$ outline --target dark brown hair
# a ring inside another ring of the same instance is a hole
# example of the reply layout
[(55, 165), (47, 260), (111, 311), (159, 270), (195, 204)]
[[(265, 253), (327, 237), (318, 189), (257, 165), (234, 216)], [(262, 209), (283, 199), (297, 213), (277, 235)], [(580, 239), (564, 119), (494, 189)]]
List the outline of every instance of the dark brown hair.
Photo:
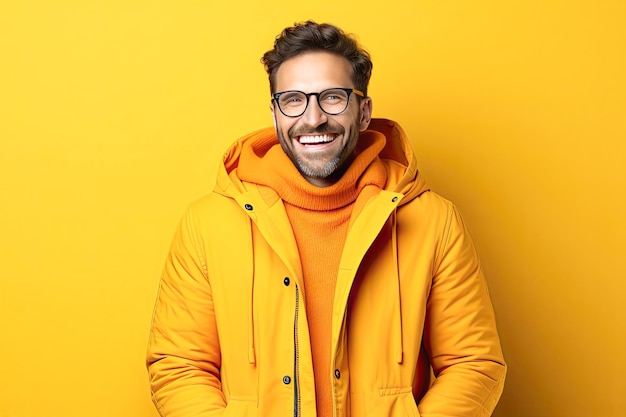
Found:
[(306, 52), (315, 51), (324, 51), (336, 54), (347, 59), (352, 66), (352, 79), (356, 89), (361, 90), (367, 97), (367, 89), (373, 65), (369, 53), (359, 45), (354, 37), (345, 33), (339, 28), (330, 24), (321, 24), (311, 21), (306, 21), (284, 29), (276, 38), (273, 49), (265, 53), (261, 59), (269, 78), (271, 92), (274, 93), (277, 70), (284, 61)]

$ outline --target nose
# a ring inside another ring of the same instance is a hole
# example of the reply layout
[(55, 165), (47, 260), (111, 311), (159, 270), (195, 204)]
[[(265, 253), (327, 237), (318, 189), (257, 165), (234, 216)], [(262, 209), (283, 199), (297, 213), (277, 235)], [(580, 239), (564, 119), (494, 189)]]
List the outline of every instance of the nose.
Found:
[(303, 123), (313, 127), (316, 127), (323, 124), (327, 122), (327, 115), (321, 108), (318, 101), (318, 95), (312, 95), (308, 97), (308, 104), (306, 109), (302, 116), (301, 116)]

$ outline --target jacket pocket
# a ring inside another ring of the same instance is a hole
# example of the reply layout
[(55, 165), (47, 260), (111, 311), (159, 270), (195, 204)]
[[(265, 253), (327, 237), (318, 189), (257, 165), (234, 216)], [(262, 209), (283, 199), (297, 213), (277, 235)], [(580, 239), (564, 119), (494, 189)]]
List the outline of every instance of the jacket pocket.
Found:
[(412, 391), (412, 386), (406, 387), (380, 389), (380, 397), (381, 403), (377, 413), (373, 414), (377, 416), (398, 417), (421, 417)]
[(420, 414), (414, 397), (412, 393), (412, 392), (409, 394), (402, 394), (402, 401), (405, 407), (406, 412), (406, 416), (415, 417), (420, 417)]
[(221, 417), (257, 417), (258, 413), (257, 402), (250, 400), (233, 400), (232, 397), (227, 404)]

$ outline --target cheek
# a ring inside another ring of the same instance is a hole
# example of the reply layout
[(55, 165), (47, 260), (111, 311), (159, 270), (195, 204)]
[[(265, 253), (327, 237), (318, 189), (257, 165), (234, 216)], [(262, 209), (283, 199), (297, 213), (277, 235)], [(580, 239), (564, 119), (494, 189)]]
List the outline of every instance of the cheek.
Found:
[(291, 132), (295, 125), (295, 121), (289, 119), (285, 120), (285, 118), (279, 115), (277, 116), (275, 115), (274, 119), (274, 123), (275, 129), (281, 133), (285, 139), (291, 137)]
[(281, 118), (277, 113), (273, 113), (273, 119), (274, 125), (277, 130), (282, 130), (284, 126), (284, 122)]

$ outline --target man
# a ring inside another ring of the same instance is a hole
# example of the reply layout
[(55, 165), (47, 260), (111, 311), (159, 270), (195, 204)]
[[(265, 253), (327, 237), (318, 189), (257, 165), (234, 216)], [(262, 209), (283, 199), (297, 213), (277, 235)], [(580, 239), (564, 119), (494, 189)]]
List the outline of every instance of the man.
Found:
[(470, 238), (454, 205), (429, 190), (416, 168), (414, 155), (402, 129), (391, 120), (371, 119), (372, 103), (367, 91), (372, 65), (368, 54), (350, 37), (334, 26), (307, 22), (285, 29), (262, 59), (269, 76), (274, 128), (260, 130), (237, 141), (224, 156), (213, 192), (190, 206), (176, 233), (163, 274), (153, 320), (147, 359), (154, 401), (162, 417), (247, 416), (429, 416), (490, 416), (502, 391), (506, 371), (485, 280)]

